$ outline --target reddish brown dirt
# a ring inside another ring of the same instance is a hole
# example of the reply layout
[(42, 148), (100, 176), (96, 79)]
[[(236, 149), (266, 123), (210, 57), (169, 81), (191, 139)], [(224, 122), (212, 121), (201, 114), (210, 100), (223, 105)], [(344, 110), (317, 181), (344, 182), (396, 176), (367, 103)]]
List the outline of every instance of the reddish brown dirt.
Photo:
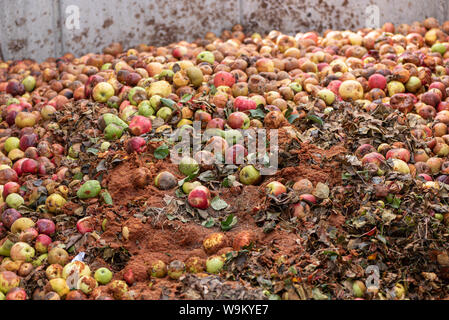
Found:
[[(289, 167), (281, 170), (278, 175), (286, 179), (292, 180), (294, 176), (296, 181), (302, 178), (308, 179), (314, 184), (318, 182), (328, 183), (332, 186), (341, 183), (341, 172), (339, 169), (340, 163), (333, 158), (341, 155), (346, 154), (347, 150), (341, 145), (334, 146), (327, 150), (320, 149), (315, 145), (304, 143), (299, 150), (292, 150), (291, 153), (297, 154), (300, 161), (298, 167)], [(310, 162), (312, 158), (315, 164)]]
[[(159, 299), (163, 293), (172, 299), (180, 283), (167, 278), (163, 279), (150, 280), (147, 273), (148, 266), (153, 259), (160, 259), (167, 264), (176, 259), (183, 261), (194, 255), (206, 260), (207, 256), (202, 247), (202, 241), (209, 234), (220, 231), (219, 227), (207, 228), (196, 222), (183, 223), (176, 220), (169, 221), (165, 218), (149, 217), (146, 223), (132, 216), (144, 207), (164, 207), (165, 203), (163, 199), (165, 195), (174, 196), (175, 190), (161, 191), (154, 186), (154, 177), (163, 170), (171, 171), (179, 180), (183, 178), (175, 164), (165, 160), (156, 160), (150, 152), (142, 156), (132, 156), (108, 172), (102, 183), (109, 190), (114, 202), (113, 208), (103, 208), (94, 204), (92, 210), (96, 210), (96, 224), (98, 230), (104, 217), (109, 221), (106, 230), (101, 236), (101, 240), (112, 248), (124, 247), (132, 255), (124, 269), (114, 275), (116, 279), (122, 279), (125, 272), (130, 268), (135, 275), (136, 283), (132, 288), (141, 299)], [(301, 257), (302, 251), (295, 233), (283, 229), (278, 225), (272, 232), (265, 234), (262, 229), (255, 224), (254, 214), (266, 204), (265, 184), (270, 180), (277, 179), (283, 182), (295, 181), (301, 178), (309, 178), (314, 184), (319, 181), (334, 185), (340, 181), (341, 174), (332, 158), (346, 151), (342, 146), (336, 146), (329, 150), (323, 150), (310, 144), (301, 144), (301, 148), (297, 152), (299, 166), (283, 168), (274, 176), (265, 178), (265, 182), (258, 186), (245, 186), (226, 189), (221, 189), (220, 197), (230, 204), (230, 211), (238, 217), (238, 224), (230, 231), (226, 232), (229, 246), (231, 246), (233, 237), (240, 231), (249, 230), (254, 234), (256, 248), (269, 247), (278, 247), (277, 257), (283, 255)], [(130, 177), (136, 169), (144, 166), (150, 170), (151, 178), (148, 186), (142, 189), (134, 187)], [(127, 226), (130, 232), (127, 242), (120, 236), (123, 226)], [(99, 256), (93, 266), (107, 265)], [(310, 159), (314, 160), (317, 164), (310, 164)], [(135, 208), (129, 204), (138, 204)], [(186, 211), (186, 217), (191, 218)]]

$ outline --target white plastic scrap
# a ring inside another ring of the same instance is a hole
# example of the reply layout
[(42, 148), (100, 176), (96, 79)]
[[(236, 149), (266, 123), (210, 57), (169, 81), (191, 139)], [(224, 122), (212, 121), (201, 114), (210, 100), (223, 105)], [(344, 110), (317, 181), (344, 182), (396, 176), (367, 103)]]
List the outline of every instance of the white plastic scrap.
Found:
[(71, 262), (78, 261), (83, 262), (85, 256), (85, 252), (80, 252), (79, 254), (74, 257), (71, 261)]

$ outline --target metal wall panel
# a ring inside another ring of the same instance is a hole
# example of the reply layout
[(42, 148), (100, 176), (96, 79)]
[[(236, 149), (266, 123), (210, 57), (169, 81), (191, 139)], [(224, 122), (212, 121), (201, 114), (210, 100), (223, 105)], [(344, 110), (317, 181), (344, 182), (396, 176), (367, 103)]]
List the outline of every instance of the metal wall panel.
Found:
[[(407, 0), (229, 0), (223, 1), (211, 0), (38, 0), (0, 0), (0, 59), (13, 59), (32, 58), (41, 61), (48, 57), (59, 56), (66, 52), (82, 55), (88, 52), (100, 52), (103, 47), (114, 41), (121, 41), (125, 48), (142, 43), (157, 45), (162, 45), (181, 40), (191, 41), (202, 36), (209, 30), (219, 34), (224, 28), (229, 29), (236, 23), (241, 23), (247, 31), (264, 33), (274, 29), (293, 34), (300, 31), (316, 30), (320, 32), (329, 29), (353, 29), (366, 26), (366, 8), (374, 3), (379, 9), (379, 22), (410, 23), (432, 16), (442, 22), (449, 18), (449, 2), (444, 0), (417, 1)], [(73, 22), (78, 15), (79, 26)]]

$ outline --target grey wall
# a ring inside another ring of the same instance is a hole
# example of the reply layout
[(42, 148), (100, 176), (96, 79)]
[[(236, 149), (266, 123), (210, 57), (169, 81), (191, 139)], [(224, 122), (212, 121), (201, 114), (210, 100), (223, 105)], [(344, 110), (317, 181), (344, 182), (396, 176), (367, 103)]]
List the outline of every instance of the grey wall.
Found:
[[(373, 3), (379, 7), (380, 22), (407, 23), (419, 21), (432, 16), (442, 22), (449, 18), (449, 0), (429, 0), (425, 1), (407, 0), (241, 0), (117, 0), (0, 0), (0, 59), (12, 59), (31, 58), (41, 61), (48, 57), (59, 56), (68, 51), (80, 55), (90, 52), (100, 52), (103, 47), (114, 41), (120, 41), (126, 48), (141, 43), (156, 45), (162, 45), (181, 40), (193, 40), (204, 35), (208, 30), (218, 34), (225, 28), (230, 29), (235, 23), (241, 23), (247, 31), (256, 31), (262, 33), (275, 29), (292, 34), (301, 31), (315, 30), (320, 32), (326, 29), (352, 29), (366, 26), (365, 8)], [(65, 9), (72, 4), (79, 7), (79, 29), (70, 29), (66, 27), (67, 14)]]

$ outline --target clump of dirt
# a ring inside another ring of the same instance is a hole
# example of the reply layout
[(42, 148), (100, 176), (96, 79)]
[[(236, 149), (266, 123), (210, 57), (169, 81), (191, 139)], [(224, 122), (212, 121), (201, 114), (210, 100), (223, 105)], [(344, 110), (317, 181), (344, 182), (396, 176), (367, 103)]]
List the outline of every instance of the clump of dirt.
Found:
[[(168, 171), (174, 174), (177, 179), (182, 179), (183, 177), (179, 171), (176, 164), (171, 163), (170, 161), (158, 160), (149, 154), (143, 157), (134, 156), (128, 160), (121, 163), (110, 171), (103, 181), (104, 184), (110, 193), (115, 204), (121, 206), (126, 206), (132, 202), (145, 202), (149, 205), (158, 207), (162, 207), (166, 204), (163, 201), (164, 195), (173, 195), (175, 190), (169, 190), (163, 191), (158, 189), (154, 184), (154, 179), (161, 171)], [(148, 185), (143, 188), (136, 186), (131, 178), (136, 169), (142, 167), (147, 168), (149, 173)]]
[(291, 150), (291, 153), (297, 155), (299, 162), (298, 166), (285, 168), (279, 172), (279, 176), (291, 180), (293, 176), (297, 180), (304, 177), (314, 183), (320, 182), (327, 183), (331, 186), (337, 185), (341, 183), (341, 157), (347, 153), (346, 148), (342, 145), (334, 146), (327, 150), (322, 149), (310, 143), (301, 143), (300, 148), (296, 150)]

